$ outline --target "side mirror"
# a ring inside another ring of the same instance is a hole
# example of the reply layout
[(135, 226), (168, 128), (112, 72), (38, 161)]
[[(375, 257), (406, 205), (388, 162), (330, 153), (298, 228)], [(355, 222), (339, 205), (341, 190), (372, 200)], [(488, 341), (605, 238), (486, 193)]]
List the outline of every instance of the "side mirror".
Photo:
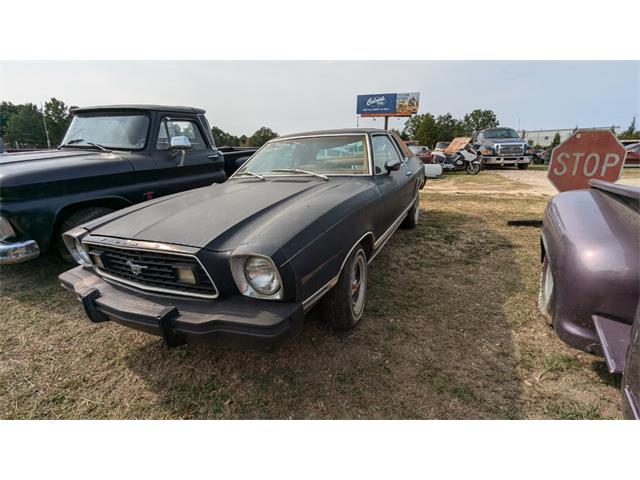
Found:
[(178, 136), (171, 137), (170, 142), (170, 150), (180, 150), (191, 149), (192, 146), (187, 136), (182, 135)]
[(402, 165), (402, 163), (400, 160), (396, 159), (396, 160), (387, 161), (384, 166), (386, 171), (387, 171), (390, 175), (391, 171), (396, 171), (400, 169)]

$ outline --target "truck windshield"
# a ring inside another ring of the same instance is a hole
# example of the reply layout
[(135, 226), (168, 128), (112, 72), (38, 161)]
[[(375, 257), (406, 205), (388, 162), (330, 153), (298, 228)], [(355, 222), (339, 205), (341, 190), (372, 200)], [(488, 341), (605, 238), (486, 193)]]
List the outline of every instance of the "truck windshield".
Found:
[(145, 147), (149, 125), (149, 118), (142, 114), (88, 115), (79, 114), (74, 117), (60, 146), (67, 147), (85, 147), (93, 144), (112, 149), (137, 150)]
[(489, 129), (484, 131), (484, 137), (487, 138), (501, 139), (502, 138), (519, 138), (518, 134), (515, 130), (508, 128), (497, 128), (495, 129)]
[(305, 171), (323, 175), (356, 175), (369, 174), (369, 167), (366, 138), (364, 135), (344, 135), (340, 136), (313, 137), (276, 140), (267, 144), (261, 149), (235, 174), (240, 175), (244, 172), (258, 174), (266, 176), (301, 174)]

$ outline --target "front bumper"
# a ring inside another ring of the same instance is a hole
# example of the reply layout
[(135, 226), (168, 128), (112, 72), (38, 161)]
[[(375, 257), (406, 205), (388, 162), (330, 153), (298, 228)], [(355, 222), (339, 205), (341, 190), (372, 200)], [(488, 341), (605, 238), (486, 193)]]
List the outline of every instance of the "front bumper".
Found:
[(11, 242), (0, 241), (0, 265), (20, 263), (30, 260), (39, 256), (40, 252), (38, 244), (33, 240), (28, 240), (24, 241), (16, 242), (11, 243)]
[(74, 293), (81, 302), (89, 319), (93, 322), (113, 321), (132, 328), (162, 337), (165, 344), (169, 347), (185, 344), (205, 344), (246, 349), (271, 350), (298, 334), (302, 329), (304, 318), (302, 304), (276, 302), (252, 299), (242, 296), (216, 300), (203, 300), (154, 295), (136, 291), (106, 281), (91, 271), (80, 266), (59, 275), (59, 279), (63, 287)]
[(525, 163), (531, 163), (532, 159), (530, 156), (483, 156), (479, 158), (481, 158), (482, 162), (486, 165), (513, 165)]

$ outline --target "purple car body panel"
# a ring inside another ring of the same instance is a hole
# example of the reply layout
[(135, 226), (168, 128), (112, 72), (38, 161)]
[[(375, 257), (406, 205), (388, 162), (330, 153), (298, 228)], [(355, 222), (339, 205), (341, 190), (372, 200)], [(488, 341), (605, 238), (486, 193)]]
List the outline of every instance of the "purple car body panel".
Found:
[(640, 304), (637, 309), (633, 329), (630, 338), (630, 343), (627, 356), (624, 374), (622, 382), (622, 410), (625, 418), (640, 420)]
[(545, 212), (541, 241), (543, 272), (540, 294), (542, 312), (551, 322), (560, 339), (571, 346), (591, 353), (604, 356), (611, 373), (625, 373), (623, 400), (625, 414), (629, 419), (638, 416), (638, 402), (640, 398), (640, 346), (638, 336), (640, 285), (640, 188), (593, 180), (589, 190), (577, 190), (561, 193), (550, 200)]

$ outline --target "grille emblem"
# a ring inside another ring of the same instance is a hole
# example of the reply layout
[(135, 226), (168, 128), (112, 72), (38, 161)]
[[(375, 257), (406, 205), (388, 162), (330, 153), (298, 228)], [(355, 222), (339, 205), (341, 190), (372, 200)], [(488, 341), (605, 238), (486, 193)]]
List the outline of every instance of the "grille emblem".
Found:
[(145, 269), (149, 268), (146, 266), (135, 264), (129, 260), (128, 261), (127, 259), (126, 264), (131, 270), (134, 275), (140, 275), (144, 269)]

